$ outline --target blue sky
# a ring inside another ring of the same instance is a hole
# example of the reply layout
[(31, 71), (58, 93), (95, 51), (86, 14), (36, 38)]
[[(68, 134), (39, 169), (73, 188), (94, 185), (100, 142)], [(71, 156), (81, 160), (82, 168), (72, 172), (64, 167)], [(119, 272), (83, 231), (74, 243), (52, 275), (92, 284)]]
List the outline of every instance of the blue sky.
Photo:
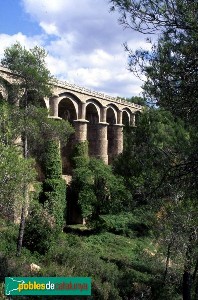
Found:
[(37, 45), (45, 48), (48, 53), (48, 56), (46, 61), (51, 73), (60, 79), (115, 96), (121, 96), (128, 97), (136, 95), (140, 96), (142, 82), (127, 70), (127, 56), (123, 48), (123, 43), (127, 41), (134, 50), (141, 47), (148, 49), (149, 45), (145, 41), (145, 37), (137, 33), (130, 30), (124, 30), (117, 22), (118, 15), (115, 13), (109, 13), (109, 5), (108, 0), (20, 0), (0, 0), (0, 58), (3, 58), (3, 53), (5, 48), (18, 41), (28, 49)]
[(22, 2), (18, 0), (0, 0), (1, 7), (0, 12), (0, 32), (12, 35), (18, 32), (22, 32), (27, 35), (33, 35), (41, 33), (41, 29), (39, 25), (36, 21), (31, 20), (30, 16), (24, 11)]

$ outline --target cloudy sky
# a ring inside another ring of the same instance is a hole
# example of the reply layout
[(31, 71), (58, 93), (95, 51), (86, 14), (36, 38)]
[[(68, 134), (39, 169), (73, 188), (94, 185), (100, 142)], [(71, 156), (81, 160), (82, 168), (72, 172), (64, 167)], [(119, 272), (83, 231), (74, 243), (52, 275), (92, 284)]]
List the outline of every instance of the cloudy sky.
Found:
[(128, 97), (137, 95), (140, 96), (142, 82), (127, 70), (127, 55), (124, 51), (123, 47), (123, 43), (127, 41), (130, 46), (135, 49), (142, 47), (149, 48), (144, 37), (131, 30), (124, 30), (118, 23), (118, 14), (109, 12), (110, 6), (107, 0), (0, 0), (0, 58), (2, 58), (4, 49), (17, 41), (29, 48), (38, 45), (44, 47), (48, 53), (47, 64), (52, 74), (58, 78), (82, 86), (111, 95)]

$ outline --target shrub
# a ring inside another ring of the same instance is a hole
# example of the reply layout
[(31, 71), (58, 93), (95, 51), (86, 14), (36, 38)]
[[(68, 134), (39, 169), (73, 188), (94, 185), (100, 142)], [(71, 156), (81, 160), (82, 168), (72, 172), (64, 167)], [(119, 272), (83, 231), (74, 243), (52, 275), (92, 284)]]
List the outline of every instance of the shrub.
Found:
[(37, 207), (31, 211), (27, 219), (26, 224), (24, 236), (23, 245), (33, 252), (36, 251), (41, 254), (45, 254), (48, 250), (54, 237), (55, 232), (54, 227), (55, 229), (55, 221), (53, 217), (49, 215), (49, 214), (47, 210), (40, 207), (39, 208)]

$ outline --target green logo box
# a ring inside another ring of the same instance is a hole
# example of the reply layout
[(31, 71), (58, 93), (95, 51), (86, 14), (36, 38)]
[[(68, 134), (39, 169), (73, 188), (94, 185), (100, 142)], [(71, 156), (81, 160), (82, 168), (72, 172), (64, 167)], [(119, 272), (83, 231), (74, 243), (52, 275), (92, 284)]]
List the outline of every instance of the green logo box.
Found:
[(22, 296), (25, 295), (78, 295), (87, 296), (91, 295), (91, 277), (5, 277), (5, 295), (9, 296), (14, 295)]

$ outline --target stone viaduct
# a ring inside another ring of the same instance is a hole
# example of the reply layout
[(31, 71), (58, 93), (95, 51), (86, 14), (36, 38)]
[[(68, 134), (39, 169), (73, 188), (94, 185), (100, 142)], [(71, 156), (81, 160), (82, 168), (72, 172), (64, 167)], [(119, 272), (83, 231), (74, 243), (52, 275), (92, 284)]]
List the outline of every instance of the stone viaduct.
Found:
[[(48, 99), (46, 98), (42, 100), (44, 105), (49, 111), (49, 116), (52, 118), (68, 120), (75, 128), (75, 133), (70, 140), (70, 144), (87, 140), (89, 143), (89, 155), (102, 159), (105, 163), (110, 164), (113, 158), (123, 151), (123, 126), (127, 125), (135, 126), (136, 120), (136, 115), (142, 110), (142, 106), (135, 104), (97, 92), (65, 82), (60, 81), (56, 81), (51, 83), (53, 86), (53, 95)], [(6, 84), (12, 84), (13, 80), (12, 74), (7, 68), (0, 67), (0, 97), (4, 98), (8, 98), (8, 91), (6, 88)], [(64, 163), (64, 152), (66, 153), (68, 149), (63, 150), (63, 174), (67, 174), (67, 164), (66, 157)]]

